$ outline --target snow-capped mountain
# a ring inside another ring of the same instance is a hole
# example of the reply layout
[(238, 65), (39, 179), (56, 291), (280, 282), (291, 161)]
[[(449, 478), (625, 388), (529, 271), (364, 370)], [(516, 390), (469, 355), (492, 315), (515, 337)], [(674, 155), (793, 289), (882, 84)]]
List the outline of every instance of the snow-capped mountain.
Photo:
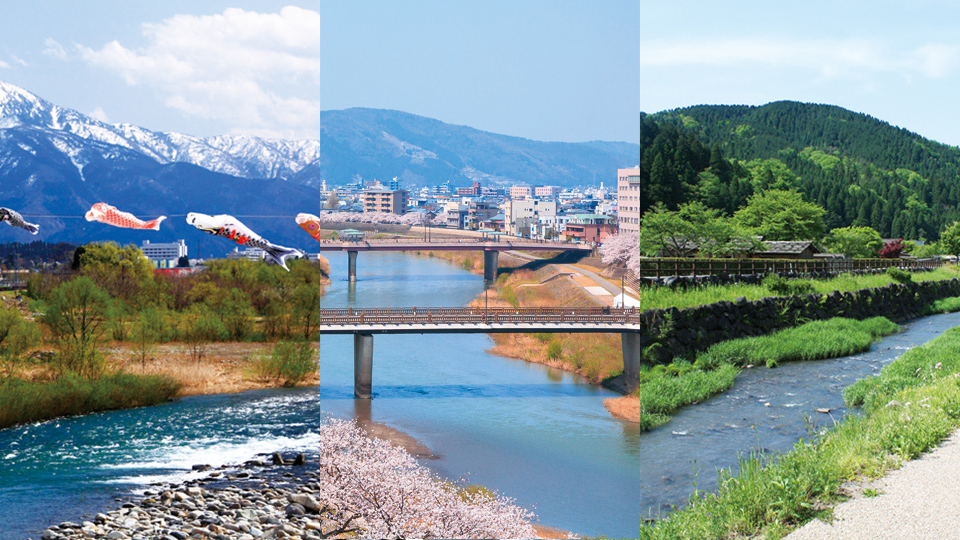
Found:
[[(194, 164), (214, 172), (247, 178), (289, 178), (320, 157), (320, 143), (316, 140), (289, 141), (248, 136), (222, 136), (205, 138), (176, 133), (155, 132), (128, 124), (107, 124), (73, 110), (54, 105), (19, 87), (0, 81), (0, 128), (25, 127), (47, 131), (55, 137), (57, 132), (70, 134), (89, 142), (96, 142), (123, 147), (139, 152), (163, 164), (179, 162)], [(78, 152), (70, 144), (64, 143), (64, 152)]]
[[(614, 184), (617, 169), (638, 163), (639, 145), (614, 142), (563, 143), (543, 142), (496, 134), (397, 111), (358, 108), (323, 112), (320, 139), (292, 141), (243, 136), (196, 137), (177, 133), (161, 133), (128, 124), (107, 124), (73, 110), (60, 107), (14, 85), (0, 82), (0, 205), (19, 210), (24, 216), (43, 217), (40, 235), (32, 237), (24, 231), (0, 225), (0, 242), (42, 240), (85, 242), (95, 240), (138, 241), (144, 234), (90, 224), (81, 218), (94, 202), (104, 201), (142, 217), (185, 215), (191, 211), (249, 216), (293, 216), (300, 212), (318, 213), (326, 200), (319, 188), (324, 180), (335, 187), (355, 181), (398, 177), (405, 188), (440, 185), (467, 186), (478, 180), (486, 186), (517, 183), (562, 186)], [(248, 226), (272, 240), (305, 249), (302, 230), (284, 220), (250, 218)], [(182, 219), (168, 219), (151, 238), (162, 241), (195, 236)], [(219, 245), (220, 240), (208, 236), (197, 241), (202, 247)]]

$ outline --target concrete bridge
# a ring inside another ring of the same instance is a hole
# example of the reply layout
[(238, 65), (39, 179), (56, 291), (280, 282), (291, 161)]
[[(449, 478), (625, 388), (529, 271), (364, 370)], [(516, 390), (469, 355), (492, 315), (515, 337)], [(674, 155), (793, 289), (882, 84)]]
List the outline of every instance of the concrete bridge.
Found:
[(357, 256), (360, 251), (484, 251), (484, 280), (491, 281), (496, 279), (499, 252), (513, 250), (536, 251), (569, 251), (592, 252), (592, 247), (586, 244), (559, 242), (548, 242), (522, 239), (512, 240), (467, 239), (455, 240), (424, 241), (405, 239), (396, 240), (366, 240), (357, 242), (323, 241), (312, 246), (310, 251), (346, 251), (348, 255), (348, 276), (350, 281), (356, 281)]
[(536, 332), (565, 333), (621, 333), (624, 373), (628, 380), (637, 380), (642, 364), (639, 334), (645, 328), (641, 323), (642, 312), (633, 308), (626, 310), (607, 308), (413, 308), (323, 309), (314, 321), (316, 334), (354, 334), (355, 397), (369, 399), (372, 394), (373, 335), (380, 334), (481, 333), (532, 333)]

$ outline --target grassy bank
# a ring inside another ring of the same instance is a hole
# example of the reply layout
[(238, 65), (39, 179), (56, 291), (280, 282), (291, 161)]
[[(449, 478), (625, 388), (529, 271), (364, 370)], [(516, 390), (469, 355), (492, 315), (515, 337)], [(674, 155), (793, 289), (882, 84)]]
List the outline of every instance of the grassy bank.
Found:
[(122, 373), (113, 373), (94, 379), (83, 378), (68, 374), (52, 381), (32, 381), (16, 378), (0, 380), (0, 429), (19, 424), (46, 420), (63, 416), (84, 414), (108, 410), (131, 408), (159, 404), (172, 398), (179, 388), (179, 384), (169, 377), (149, 375), (145, 376)]
[(829, 507), (842, 498), (841, 484), (853, 480), (877, 477), (937, 445), (960, 425), (960, 363), (955, 352), (960, 348), (960, 328), (954, 328), (924, 346), (912, 349), (882, 370), (879, 376), (866, 379), (851, 386), (845, 394), (849, 404), (864, 403), (864, 415), (848, 418), (834, 428), (808, 441), (800, 441), (790, 453), (773, 456), (742, 457), (738, 474), (721, 473), (720, 488), (714, 493), (694, 493), (687, 507), (654, 524), (642, 528), (638, 537), (656, 539), (718, 539), (761, 536), (767, 538), (778, 538), (814, 517), (829, 515)]
[(698, 355), (695, 362), (677, 361), (670, 364), (653, 366), (641, 372), (640, 383), (632, 395), (638, 402), (639, 411), (635, 411), (636, 416), (629, 419), (648, 429), (664, 424), (676, 410), (683, 406), (696, 403), (728, 389), (732, 384), (741, 367), (763, 365), (774, 367), (783, 362), (836, 358), (867, 350), (879, 337), (896, 332), (900, 328), (885, 318), (878, 317), (862, 321), (840, 318), (812, 322), (764, 336), (739, 339), (718, 343)]
[[(620, 334), (544, 334), (537, 336), (522, 334), (498, 334), (491, 336), (496, 345), (490, 352), (503, 356), (549, 365), (580, 374), (597, 384), (622, 373)], [(540, 283), (542, 271), (534, 272), (522, 267), (502, 273), (488, 297), (489, 306), (508, 307), (597, 306), (595, 302), (586, 296), (573, 284), (560, 279), (548, 284)], [(702, 286), (680, 289), (653, 287), (639, 290), (640, 310), (676, 307), (680, 309), (725, 301), (736, 301), (740, 296), (752, 300), (775, 296), (786, 296), (790, 294), (776, 285), (783, 285), (775, 281), (759, 285)], [(835, 291), (846, 292), (889, 285), (896, 282), (889, 274), (863, 275), (844, 274), (827, 280), (788, 280), (794, 290), (826, 294)], [(935, 281), (960, 277), (957, 266), (946, 266), (934, 271), (911, 274), (914, 281)], [(730, 378), (729, 373), (723, 373), (713, 384), (722, 387), (723, 381)], [(766, 364), (766, 358), (747, 363)], [(476, 305), (485, 305), (482, 295)], [(955, 307), (960, 310), (960, 298)], [(610, 282), (619, 286), (619, 280)]]

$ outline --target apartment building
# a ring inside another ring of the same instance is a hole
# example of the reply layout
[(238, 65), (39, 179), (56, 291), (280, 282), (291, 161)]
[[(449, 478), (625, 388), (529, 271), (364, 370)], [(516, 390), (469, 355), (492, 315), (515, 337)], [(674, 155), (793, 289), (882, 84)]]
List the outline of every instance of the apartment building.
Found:
[(618, 169), (618, 175), (617, 192), (618, 196), (617, 209), (617, 215), (620, 233), (638, 233), (642, 217), (640, 212), (641, 196), (640, 171), (639, 167), (629, 169)]
[(409, 201), (409, 192), (404, 190), (367, 189), (363, 191), (363, 206), (364, 212), (370, 212), (391, 213), (401, 215), (407, 212)]
[(533, 199), (505, 201), (501, 207), (503, 211), (505, 232), (515, 236), (529, 236), (531, 232), (531, 225), (535, 229), (542, 216), (552, 216), (557, 214), (557, 202)]

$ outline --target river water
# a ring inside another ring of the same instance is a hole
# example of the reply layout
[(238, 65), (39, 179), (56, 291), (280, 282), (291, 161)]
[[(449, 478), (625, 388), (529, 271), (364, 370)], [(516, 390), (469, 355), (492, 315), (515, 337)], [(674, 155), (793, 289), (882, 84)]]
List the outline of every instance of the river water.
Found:
[[(37, 537), (46, 526), (119, 506), (120, 501), (151, 482), (192, 478), (191, 465), (240, 463), (262, 453), (284, 450), (309, 453), (317, 438), (314, 427), (328, 415), (380, 423), (413, 436), (434, 455), (421, 461), (441, 476), (484, 485), (533, 508), (542, 524), (588, 536), (633, 537), (644, 519), (684, 502), (694, 488), (709, 490), (716, 484), (716, 468), (736, 466), (738, 453), (759, 450), (787, 450), (813, 426), (843, 418), (842, 388), (877, 370), (904, 351), (960, 323), (960, 313), (917, 320), (867, 353), (842, 359), (746, 370), (731, 391), (683, 411), (664, 427), (647, 433), (609, 416), (601, 402), (616, 395), (560, 371), (484, 353), (493, 344), (486, 335), (374, 336), (373, 401), (353, 400), (352, 337), (326, 336), (320, 342), (322, 384), (318, 387), (256, 391), (241, 394), (184, 398), (163, 406), (62, 419), (0, 431), (0, 539)], [(354, 286), (346, 282), (346, 256), (330, 256), (334, 280), (325, 299), (325, 307), (414, 306), (460, 306), (483, 291), (482, 278), (440, 261), (393, 253), (362, 253), (358, 262), (359, 282)], [(829, 415), (814, 412), (822, 407), (834, 409)]]

